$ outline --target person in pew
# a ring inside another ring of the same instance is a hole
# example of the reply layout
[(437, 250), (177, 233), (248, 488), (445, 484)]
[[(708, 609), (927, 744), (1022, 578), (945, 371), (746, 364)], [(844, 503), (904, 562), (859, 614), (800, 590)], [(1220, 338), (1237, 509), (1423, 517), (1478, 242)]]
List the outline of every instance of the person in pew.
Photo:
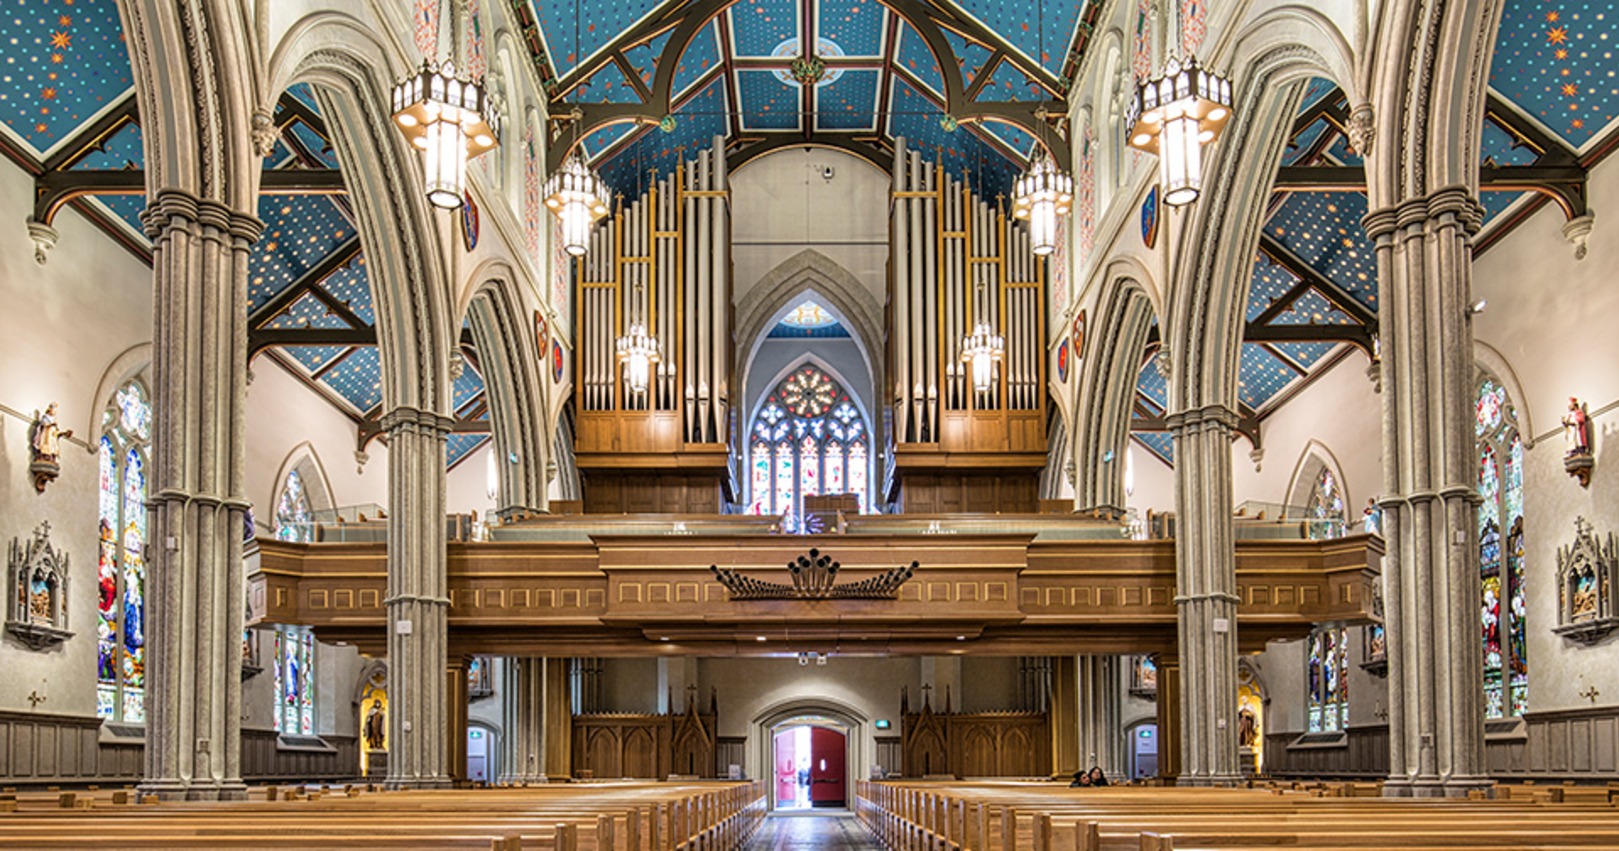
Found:
[(1099, 766), (1093, 766), (1088, 772), (1087, 777), (1089, 786), (1098, 787), (1104, 787), (1110, 785), (1103, 772)]
[(1073, 773), (1073, 779), (1070, 784), (1070, 788), (1088, 787), (1092, 785), (1090, 772), (1082, 769)]

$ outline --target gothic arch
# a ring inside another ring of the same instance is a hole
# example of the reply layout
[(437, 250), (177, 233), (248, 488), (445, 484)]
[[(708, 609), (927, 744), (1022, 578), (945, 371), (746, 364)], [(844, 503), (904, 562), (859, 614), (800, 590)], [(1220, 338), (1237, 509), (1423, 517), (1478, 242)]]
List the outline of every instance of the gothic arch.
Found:
[(1111, 277), (1098, 298), (1095, 318), (1088, 329), (1080, 370), (1079, 402), (1074, 431), (1075, 493), (1077, 509), (1104, 511), (1122, 515), (1124, 509), (1123, 460), (1138, 377), (1154, 313), (1151, 301), (1142, 285), (1130, 276)]
[(273, 520), (274, 512), (289, 473), (296, 470), (303, 481), (310, 509), (317, 511), (337, 507), (329, 479), (317, 451), (311, 442), (305, 440), (289, 451), (278, 468), (272, 482), (268, 501), (264, 503), (269, 513), (260, 520)]
[(104, 371), (90, 400), (87, 424), (82, 434), (86, 436), (86, 452), (96, 454), (95, 441), (90, 439), (90, 435), (99, 435), (102, 430), (102, 415), (113, 395), (126, 383), (147, 370), (151, 364), (153, 347), (151, 342), (143, 342), (130, 347), (115, 357)]
[(1532, 408), (1529, 404), (1523, 386), (1509, 360), (1497, 348), (1474, 338), (1474, 357), (1477, 365), (1501, 384), (1506, 390), (1514, 405), (1519, 425), (1519, 436), (1523, 441), (1525, 449), (1532, 449), (1536, 441), (1532, 421)]
[(870, 718), (858, 708), (833, 698), (817, 696), (788, 698), (767, 706), (756, 715), (749, 726), (750, 738), (756, 744), (744, 758), (750, 763), (744, 767), (748, 777), (771, 777), (773, 732), (775, 727), (799, 717), (823, 717), (845, 727), (847, 752), (845, 772), (849, 782), (848, 794), (853, 792), (853, 778), (866, 776), (875, 757), (875, 743), (870, 741)]
[(492, 436), (499, 469), (498, 511), (503, 515), (526, 511), (544, 511), (547, 507), (546, 469), (554, 429), (547, 414), (546, 385), (541, 373), (544, 367), (543, 355), (537, 348), (534, 311), (527, 309), (511, 267), (502, 261), (490, 261), (474, 271), (474, 279), (481, 279), (466, 310), (487, 391)]
[(1306, 507), (1317, 478), (1323, 469), (1329, 470), (1336, 481), (1346, 509), (1346, 523), (1349, 518), (1347, 512), (1355, 503), (1351, 500), (1342, 468), (1334, 453), (1324, 444), (1312, 438), (1303, 449), (1291, 475), (1284, 497), (1283, 504), (1290, 507)]

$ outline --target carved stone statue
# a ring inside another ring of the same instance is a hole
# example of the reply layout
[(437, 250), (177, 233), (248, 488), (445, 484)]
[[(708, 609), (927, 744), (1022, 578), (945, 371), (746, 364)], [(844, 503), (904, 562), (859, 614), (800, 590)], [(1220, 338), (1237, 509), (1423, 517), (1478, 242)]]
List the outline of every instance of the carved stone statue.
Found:
[(37, 414), (30, 430), (31, 463), (30, 472), (33, 476), (36, 491), (42, 493), (47, 485), (60, 475), (60, 443), (62, 439), (72, 437), (73, 431), (60, 429), (57, 419), (57, 403), (51, 402), (43, 413)]
[(1588, 486), (1590, 475), (1594, 462), (1591, 450), (1591, 437), (1589, 417), (1585, 405), (1575, 397), (1569, 397), (1568, 412), (1562, 418), (1565, 440), (1567, 447), (1564, 464), (1566, 472), (1578, 479), (1582, 487)]
[(367, 716), (364, 721), (362, 733), (367, 749), (373, 751), (380, 751), (385, 749), (386, 726), (386, 718), (378, 703), (373, 703)]

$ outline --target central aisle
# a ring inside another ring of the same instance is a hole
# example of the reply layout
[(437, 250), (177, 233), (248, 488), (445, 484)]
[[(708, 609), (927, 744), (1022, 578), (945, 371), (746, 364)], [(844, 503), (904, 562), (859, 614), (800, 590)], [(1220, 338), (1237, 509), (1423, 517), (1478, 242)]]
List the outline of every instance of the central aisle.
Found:
[(744, 851), (882, 851), (853, 814), (831, 815), (774, 816), (767, 818), (744, 848)]

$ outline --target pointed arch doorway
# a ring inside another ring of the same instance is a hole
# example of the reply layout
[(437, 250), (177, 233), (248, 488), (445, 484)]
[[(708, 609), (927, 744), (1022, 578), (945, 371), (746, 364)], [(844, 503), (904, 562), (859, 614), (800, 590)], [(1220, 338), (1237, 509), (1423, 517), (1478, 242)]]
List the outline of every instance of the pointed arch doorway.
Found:
[(786, 719), (771, 728), (772, 801), (774, 809), (788, 811), (821, 808), (846, 808), (848, 803), (849, 729), (840, 722), (824, 717), (808, 715)]

